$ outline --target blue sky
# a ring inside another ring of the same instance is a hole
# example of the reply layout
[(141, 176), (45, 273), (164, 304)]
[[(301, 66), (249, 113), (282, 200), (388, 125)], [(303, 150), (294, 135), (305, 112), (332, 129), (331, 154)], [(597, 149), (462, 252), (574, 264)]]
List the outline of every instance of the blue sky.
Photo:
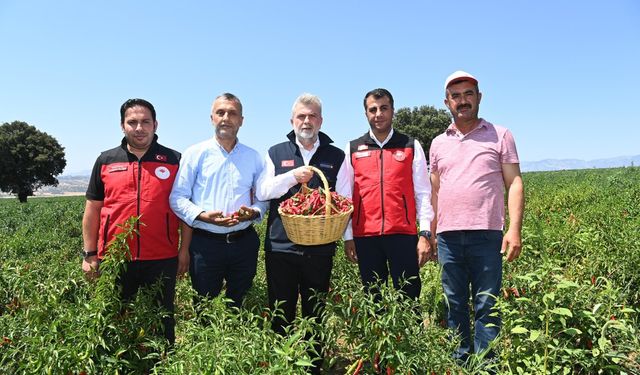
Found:
[(462, 68), (478, 77), (483, 96), (479, 115), (492, 122), (512, 129), (522, 162), (553, 158), (595, 159), (640, 154), (640, 124), (636, 99), (640, 85), (640, 2), (632, 0), (590, 1), (365, 1), (200, 1), (53, 1), (5, 0), (0, 2), (0, 123), (22, 120), (56, 137), (66, 150), (67, 166), (64, 175), (89, 171), (100, 151), (117, 146), (122, 136), (119, 126), (119, 107), (127, 98), (142, 97), (154, 103), (158, 113), (160, 142), (179, 151), (214, 134), (208, 117), (212, 100), (222, 91), (237, 94), (244, 104), (245, 122), (239, 133), (240, 141), (264, 153), (270, 145), (281, 142), (290, 128), (291, 104), (301, 92), (312, 92), (323, 99), (324, 129), (340, 148), (369, 129), (361, 102), (366, 91), (383, 86), (393, 93), (397, 108), (430, 105), (443, 109), (443, 81), (449, 73)]

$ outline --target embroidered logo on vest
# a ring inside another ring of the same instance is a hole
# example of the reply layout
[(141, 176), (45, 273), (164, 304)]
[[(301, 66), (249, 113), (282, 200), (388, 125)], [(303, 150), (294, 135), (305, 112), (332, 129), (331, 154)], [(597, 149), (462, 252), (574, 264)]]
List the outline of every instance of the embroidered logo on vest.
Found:
[(160, 179), (165, 180), (170, 177), (170, 173), (171, 174), (168, 168), (164, 166), (160, 166), (155, 169), (155, 175)]
[(405, 152), (401, 150), (397, 150), (399, 151), (395, 151), (393, 155), (395, 160), (400, 161), (401, 161), (405, 160), (406, 156)]

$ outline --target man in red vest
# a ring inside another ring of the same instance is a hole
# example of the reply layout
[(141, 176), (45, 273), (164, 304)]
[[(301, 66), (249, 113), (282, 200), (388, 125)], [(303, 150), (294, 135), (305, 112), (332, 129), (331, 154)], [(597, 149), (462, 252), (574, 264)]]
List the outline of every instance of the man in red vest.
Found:
[[(119, 146), (101, 153), (94, 165), (86, 195), (87, 199), (82, 223), (84, 247), (82, 269), (90, 278), (97, 275), (100, 260), (104, 258), (107, 245), (121, 229), (118, 225), (123, 223), (132, 216), (141, 216), (134, 234), (128, 241), (130, 259), (125, 270), (117, 279), (123, 289), (121, 295), (124, 300), (132, 298), (141, 286), (153, 285), (161, 279), (161, 292), (158, 296), (158, 301), (170, 314), (163, 319), (165, 337), (172, 345), (175, 339), (173, 314), (176, 278), (178, 270), (179, 220), (169, 206), (169, 196), (179, 165), (180, 153), (158, 144), (156, 112), (152, 104), (142, 99), (129, 99), (120, 107), (121, 128), (125, 136)], [(180, 267), (184, 273), (189, 263), (182, 263)]]
[[(392, 94), (387, 89), (376, 89), (366, 93), (364, 101), (365, 112), (371, 129), (347, 145), (347, 168), (352, 179), (354, 211), (351, 222), (353, 241), (345, 241), (345, 251), (348, 258), (358, 264), (362, 282), (369, 289), (379, 282), (385, 282), (390, 274), (395, 288), (399, 288), (409, 297), (417, 299), (421, 289), (419, 269), (433, 255), (430, 228), (434, 214), (431, 205), (431, 188), (425, 154), (419, 142), (393, 129), (392, 124), (394, 106)], [(420, 225), (419, 236), (417, 228), (418, 221)]]

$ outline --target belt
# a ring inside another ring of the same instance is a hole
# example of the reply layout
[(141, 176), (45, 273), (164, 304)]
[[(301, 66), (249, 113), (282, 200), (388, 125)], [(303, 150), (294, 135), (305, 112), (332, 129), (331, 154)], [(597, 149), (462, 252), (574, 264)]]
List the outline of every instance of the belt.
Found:
[(251, 225), (246, 228), (241, 230), (236, 231), (227, 233), (215, 233), (205, 230), (198, 228), (194, 228), (193, 232), (194, 234), (213, 239), (226, 242), (227, 243), (231, 243), (235, 242), (248, 233), (253, 230), (253, 226)]

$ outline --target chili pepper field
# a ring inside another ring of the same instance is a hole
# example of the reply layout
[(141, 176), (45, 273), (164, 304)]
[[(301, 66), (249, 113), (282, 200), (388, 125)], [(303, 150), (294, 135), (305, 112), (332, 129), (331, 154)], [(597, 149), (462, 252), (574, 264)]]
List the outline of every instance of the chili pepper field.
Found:
[[(323, 321), (296, 320), (296, 328), (283, 337), (271, 332), (270, 321), (277, 312), (268, 311), (263, 261), (259, 263), (258, 275), (241, 311), (230, 310), (220, 297), (195, 307), (188, 277), (179, 281), (176, 302), (176, 346), (168, 349), (159, 337), (161, 312), (151, 304), (153, 290), (140, 294), (136, 300), (124, 305), (118, 300), (114, 280), (124, 261), (115, 255), (104, 263), (101, 277), (95, 281), (86, 281), (81, 271), (83, 197), (33, 198), (23, 205), (15, 199), (0, 199), (0, 374), (305, 374), (311, 362), (312, 342), (322, 339), (326, 349), (324, 374), (479, 374), (640, 374), (640, 168), (524, 173), (526, 203), (523, 233), (523, 255), (514, 262), (504, 264), (503, 288), (498, 298), (497, 311), (503, 318), (502, 332), (493, 348), (497, 357), (491, 362), (475, 356), (462, 366), (449, 358), (457, 339), (443, 326), (445, 302), (440, 284), (438, 264), (428, 263), (422, 270), (422, 293), (417, 303), (400, 298), (394, 290), (383, 285), (379, 302), (362, 291), (356, 266), (347, 262), (340, 246), (335, 258), (332, 284)], [(264, 224), (257, 227), (263, 237)]]

